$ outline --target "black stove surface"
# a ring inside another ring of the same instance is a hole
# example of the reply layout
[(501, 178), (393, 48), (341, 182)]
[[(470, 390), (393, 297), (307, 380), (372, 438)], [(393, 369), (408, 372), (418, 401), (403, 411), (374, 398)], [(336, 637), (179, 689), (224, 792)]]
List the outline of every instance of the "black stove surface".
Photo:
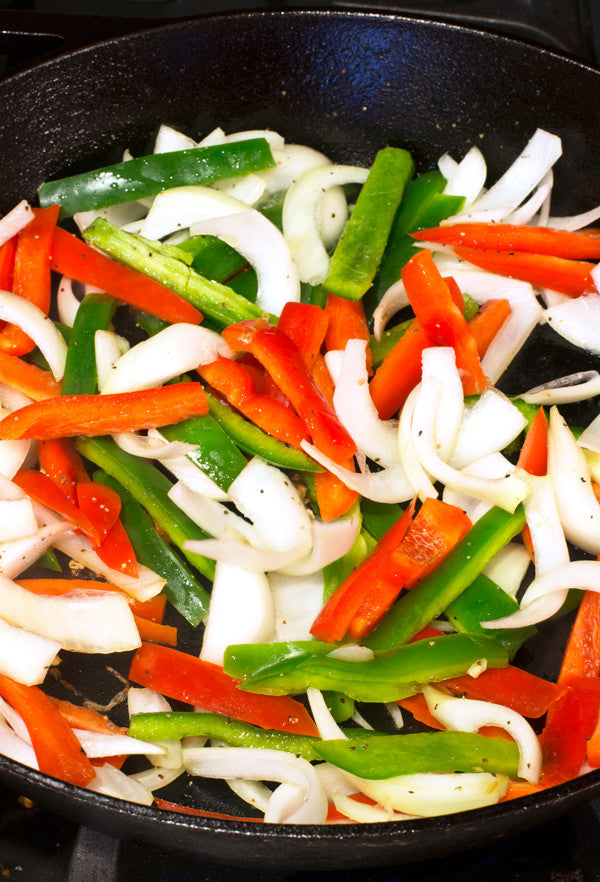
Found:
[[(502, 882), (593, 882), (600, 879), (600, 801), (581, 806), (561, 818), (524, 833), (518, 833), (493, 846), (416, 864), (344, 873), (295, 873), (292, 867), (276, 867), (271, 872), (202, 864), (199, 860), (134, 843), (124, 843), (75, 824), (47, 810), (23, 801), (9, 789), (0, 786), (0, 878), (12, 882), (142, 882), (228, 882), (241, 876), (245, 882), (302, 882), (323, 877), (332, 882), (463, 882), (467, 879)], [(115, 33), (119, 31), (119, 19), (172, 19), (202, 13), (251, 8), (322, 7), (366, 8), (420, 14), (482, 27), (537, 42), (600, 64), (600, 0), (433, 0), (421, 3), (393, 0), (313, 0), (165, 0), (0, 0), (0, 37), (3, 32), (2, 15), (11, 11), (103, 17)], [(36, 51), (34, 43), (23, 41), (15, 52), (0, 45), (0, 55), (7, 51), (5, 69), (30, 60)], [(40, 44), (41, 53), (57, 48)]]

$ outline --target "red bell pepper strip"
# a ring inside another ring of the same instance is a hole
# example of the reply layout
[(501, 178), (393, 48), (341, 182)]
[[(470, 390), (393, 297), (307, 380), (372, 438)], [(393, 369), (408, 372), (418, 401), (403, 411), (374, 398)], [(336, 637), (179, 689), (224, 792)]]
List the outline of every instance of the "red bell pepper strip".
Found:
[(578, 680), (571, 680), (561, 698), (549, 709), (544, 729), (540, 736), (544, 760), (541, 784), (545, 787), (573, 779), (578, 776), (586, 759), (587, 745), (596, 727), (600, 705), (600, 681), (596, 678), (583, 678)]
[(108, 533), (98, 545), (94, 546), (94, 550), (105, 564), (115, 570), (120, 571), (134, 578), (138, 578), (138, 568), (134, 550), (123, 525), (118, 518)]
[(33, 400), (38, 401), (61, 395), (61, 382), (56, 380), (50, 371), (41, 368), (34, 364), (29, 363), (14, 355), (10, 355), (0, 351), (0, 381), (23, 393)]
[(0, 247), (0, 290), (12, 292), (14, 267), (15, 258), (17, 243), (17, 236), (12, 237)]
[(505, 299), (491, 299), (483, 303), (478, 312), (469, 322), (469, 328), (474, 336), (479, 356), (483, 357), (498, 332), (511, 313), (509, 301)]
[(540, 407), (528, 430), (518, 458), (518, 466), (532, 475), (542, 476), (547, 474), (547, 465), (548, 447), (547, 443), (548, 423), (544, 410)]
[(327, 313), (318, 306), (311, 304), (288, 302), (284, 306), (279, 317), (277, 328), (288, 336), (301, 354), (308, 369), (311, 369), (326, 337), (330, 321)]
[(94, 525), (101, 541), (105, 539), (118, 520), (121, 508), (121, 498), (112, 488), (107, 485), (87, 480), (78, 482), (76, 489), (77, 506), (88, 518)]
[(565, 691), (565, 687), (532, 674), (522, 669), (510, 665), (502, 669), (488, 669), (477, 677), (463, 676), (444, 681), (439, 685), (458, 695), (463, 695), (471, 699), (488, 701), (509, 707), (526, 718), (539, 718), (548, 711), (551, 706), (561, 698)]
[(133, 615), (135, 623), (137, 627), (142, 640), (155, 643), (165, 644), (169, 646), (176, 647), (178, 634), (176, 627), (152, 621), (139, 616), (134, 613)]
[[(327, 351), (336, 350), (343, 350), (350, 339), (362, 339), (369, 343), (370, 335), (365, 313), (364, 305), (362, 300), (355, 301), (329, 293), (327, 299), (325, 307), (325, 314), (328, 319), (328, 325), (325, 337), (325, 344)], [(366, 353), (368, 374), (372, 376), (372, 357), (369, 345), (367, 345)]]
[(312, 368), (311, 375), (317, 387), (332, 407), (335, 388), (332, 378), (322, 353), (318, 353)]
[(407, 296), (416, 316), (429, 336), (439, 345), (450, 346), (455, 350), (457, 367), (460, 371), (465, 394), (474, 394), (483, 391), (489, 383), (482, 370), (475, 340), (462, 311), (455, 303), (448, 282), (442, 277), (433, 260), (431, 252), (425, 249), (413, 256), (403, 268), (402, 277)]
[(558, 682), (567, 685), (573, 681), (582, 678), (598, 678), (600, 674), (600, 595), (591, 591), (584, 591), (583, 596), (574, 621), (563, 657)]
[(13, 412), (0, 421), (0, 439), (32, 438), (39, 440), (68, 437), (77, 435), (96, 436), (163, 426), (208, 413), (208, 405), (204, 391), (200, 383), (181, 383), (141, 391), (99, 395), (82, 395), (64, 396), (30, 404)]
[(198, 324), (202, 319), (202, 314), (191, 304), (179, 295), (152, 279), (111, 259), (61, 228), (57, 228), (52, 251), (52, 268), (68, 277), (99, 288), (109, 295), (135, 308), (142, 310), (172, 323), (183, 322)]
[[(320, 516), (323, 521), (331, 521), (345, 514), (359, 498), (360, 494), (346, 486), (338, 477), (329, 471), (325, 470), (314, 475), (316, 498)], [(354, 462), (351, 458), (346, 464), (340, 464), (350, 469), (354, 469)]]
[(48, 476), (35, 470), (22, 469), (14, 476), (13, 480), (27, 495), (59, 514), (75, 527), (82, 531), (95, 544), (100, 544), (101, 537), (95, 525), (90, 520), (57, 486)]
[(457, 256), (480, 268), (496, 274), (516, 279), (574, 297), (578, 296), (586, 292), (595, 292), (596, 288), (591, 275), (592, 264), (584, 261), (573, 260), (547, 255), (534, 254), (523, 252), (480, 250), (458, 246), (453, 249)]
[(76, 488), (79, 481), (88, 482), (89, 478), (81, 457), (75, 447), (73, 439), (69, 438), (58, 438), (37, 442), (38, 459), (40, 468), (53, 482), (73, 503), (77, 505), (77, 495)]
[(228, 402), (247, 418), (265, 432), (286, 444), (299, 448), (302, 440), (308, 440), (308, 431), (296, 414), (284, 403), (266, 394), (257, 393), (251, 376), (247, 369), (237, 361), (219, 356), (216, 361), (198, 367), (198, 372), (214, 390), (224, 396)]
[(434, 341), (425, 330), (419, 321), (415, 320), (378, 367), (369, 385), (371, 397), (381, 419), (385, 420), (391, 418), (404, 404), (411, 391), (421, 381), (422, 369), (421, 357), (424, 350), (434, 345)]
[(127, 728), (119, 726), (114, 723), (106, 716), (93, 708), (82, 705), (76, 705), (69, 701), (62, 699), (58, 699), (50, 696), (51, 703), (55, 706), (62, 716), (71, 727), (92, 732), (111, 734), (127, 734)]
[(86, 757), (78, 740), (72, 730), (59, 711), (39, 687), (22, 685), (0, 674), (0, 694), (22, 717), (28, 730), (39, 767), (41, 772), (72, 784), (84, 787), (96, 776), (90, 760)]
[(155, 795), (154, 800), (154, 805), (158, 808), (168, 811), (185, 814), (203, 817), (236, 821), (240, 821), (252, 823), (264, 823), (262, 818), (234, 816), (227, 814), (213, 812), (183, 805), (165, 800)]
[(600, 260), (600, 230), (570, 231), (555, 229), (541, 226), (494, 223), (466, 223), (462, 224), (451, 224), (440, 227), (421, 230), (410, 234), (415, 239), (440, 244), (455, 245), (484, 250), (529, 252), (535, 254), (544, 254), (567, 259), (579, 259)]
[(301, 355), (291, 339), (265, 320), (257, 319), (238, 323), (224, 329), (223, 336), (232, 350), (250, 352), (265, 368), (290, 401), (301, 419), (307, 427), (313, 442), (322, 452), (337, 462), (343, 462), (356, 453), (357, 447), (339, 421), (332, 407), (319, 390), (309, 373)]
[[(60, 208), (57, 204), (46, 207), (33, 209), (33, 219), (18, 233), (13, 272), (12, 292), (30, 301), (47, 315), (50, 307), (51, 285), (50, 258)], [(17, 325), (6, 325), (0, 334), (0, 350), (15, 356), (26, 354), (35, 348), (35, 344)]]
[(240, 681), (226, 675), (221, 667), (183, 652), (155, 644), (143, 643), (134, 656), (128, 677), (137, 684), (151, 688), (168, 697), (268, 729), (293, 732), (299, 734), (318, 735), (317, 728), (307, 711), (301, 703), (287, 696), (269, 696), (250, 693), (239, 690)]

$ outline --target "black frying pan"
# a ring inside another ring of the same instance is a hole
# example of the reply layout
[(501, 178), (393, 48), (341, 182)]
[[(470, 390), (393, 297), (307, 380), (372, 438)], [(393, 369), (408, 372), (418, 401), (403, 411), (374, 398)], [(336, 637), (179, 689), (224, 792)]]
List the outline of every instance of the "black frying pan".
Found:
[[(312, 144), (339, 162), (368, 163), (378, 148), (388, 143), (411, 149), (419, 171), (429, 169), (446, 149), (458, 158), (475, 142), (483, 148), (492, 176), (506, 169), (538, 125), (561, 135), (565, 153), (557, 168), (558, 186), (553, 212), (580, 211), (600, 202), (597, 145), (600, 141), (600, 72), (546, 49), (443, 23), (353, 12), (285, 12), (200, 18), (109, 40), (87, 49), (69, 52), (0, 82), (0, 211), (25, 196), (33, 199), (42, 180), (117, 160), (125, 145), (137, 153), (149, 150), (157, 126), (163, 121), (197, 136), (220, 124), (229, 130), (271, 126), (289, 140)], [(0, 779), (12, 787), (64, 815), (122, 838), (135, 838), (216, 861), (257, 867), (286, 864), (295, 870), (348, 868), (405, 862), (487, 844), (513, 830), (540, 824), (600, 792), (600, 771), (540, 794), (478, 811), (432, 819), (369, 826), (291, 827), (215, 820), (163, 812), (102, 797), (50, 779), (0, 757)], [(567, 351), (543, 336), (512, 379), (518, 392), (563, 368)], [(116, 693), (115, 681), (95, 671), (93, 659), (83, 669), (67, 653), (61, 669), (66, 678), (94, 697)], [(244, 809), (219, 786), (196, 782), (188, 797), (204, 808), (239, 815)], [(547, 649), (535, 658), (539, 673), (555, 674), (559, 653)], [(110, 661), (127, 671), (129, 658)]]

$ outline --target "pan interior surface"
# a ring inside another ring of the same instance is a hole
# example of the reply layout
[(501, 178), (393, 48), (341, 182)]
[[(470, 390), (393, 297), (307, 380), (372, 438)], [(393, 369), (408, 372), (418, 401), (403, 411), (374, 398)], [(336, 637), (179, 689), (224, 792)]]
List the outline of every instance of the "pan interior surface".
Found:
[[(577, 213), (600, 203), (600, 179), (594, 147), (600, 138), (600, 72), (567, 57), (506, 38), (437, 22), (366, 13), (301, 11), (236, 14), (179, 22), (106, 42), (65, 55), (0, 82), (0, 102), (3, 124), (0, 134), (0, 208), (5, 212), (23, 197), (33, 200), (41, 182), (119, 160), (125, 147), (137, 154), (149, 151), (158, 126), (164, 122), (197, 138), (219, 125), (227, 131), (271, 127), (291, 142), (309, 144), (340, 163), (370, 163), (377, 149), (388, 144), (411, 150), (418, 172), (430, 170), (445, 151), (459, 160), (473, 144), (482, 149), (492, 177), (510, 165), (538, 126), (561, 136), (564, 151), (558, 165), (554, 214)], [(598, 792), (600, 771), (549, 791), (475, 812), (399, 823), (302, 828), (210, 819), (127, 804), (62, 784), (0, 758), (0, 778), (13, 788), (71, 818), (125, 839), (135, 838), (216, 861), (258, 867), (292, 861), (296, 870), (357, 868), (418, 860), (489, 843), (515, 829), (542, 823)], [(201, 782), (197, 788), (211, 810), (240, 814), (240, 804)], [(98, 671), (91, 669), (71, 672), (91, 689)], [(549, 373), (564, 355), (542, 346)], [(540, 361), (519, 366), (540, 383)], [(538, 662), (549, 676), (559, 662), (552, 654)], [(109, 661), (126, 673), (129, 658)], [(507, 382), (525, 386), (522, 373)]]

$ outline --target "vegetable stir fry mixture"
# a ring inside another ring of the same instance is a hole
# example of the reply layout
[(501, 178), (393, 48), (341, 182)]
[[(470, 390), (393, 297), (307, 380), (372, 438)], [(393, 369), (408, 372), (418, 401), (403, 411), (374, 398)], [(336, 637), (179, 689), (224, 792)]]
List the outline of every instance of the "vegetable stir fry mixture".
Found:
[[(168, 787), (186, 776), (221, 779), (240, 799), (240, 812), (268, 822), (308, 824), (388, 821), (474, 809), (563, 783), (600, 764), (600, 417), (572, 422), (573, 408), (600, 396), (600, 373), (586, 369), (508, 395), (502, 381), (537, 333), (553, 336), (585, 365), (600, 348), (600, 208), (570, 217), (551, 216), (552, 178), (563, 148), (557, 135), (538, 129), (498, 180), (489, 180), (484, 154), (476, 147), (423, 173), (402, 147), (383, 146), (367, 168), (341, 165), (308, 146), (287, 143), (274, 131), (212, 132), (200, 142), (162, 125), (152, 154), (40, 186), (37, 205), (20, 202), (0, 222), (0, 753), (63, 781), (134, 802), (210, 815), (206, 807), (179, 805)], [(109, 706), (69, 685), (65, 668), (86, 653), (126, 674)], [(558, 666), (540, 676), (521, 667), (558, 621), (567, 637), (554, 646)]]

